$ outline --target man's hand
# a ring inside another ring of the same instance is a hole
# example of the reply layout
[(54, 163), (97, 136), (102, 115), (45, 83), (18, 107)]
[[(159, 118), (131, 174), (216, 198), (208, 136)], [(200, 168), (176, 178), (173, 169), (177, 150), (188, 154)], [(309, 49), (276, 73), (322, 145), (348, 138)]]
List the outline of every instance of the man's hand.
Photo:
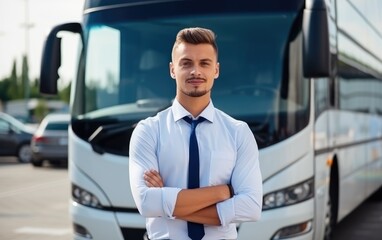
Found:
[[(213, 225), (217, 226), (221, 225), (219, 217), (217, 211), (216, 207), (216, 203), (226, 200), (230, 198), (230, 190), (228, 185), (218, 185), (216, 186), (212, 186), (200, 188), (192, 189), (184, 189), (179, 192), (173, 214), (177, 219), (182, 219), (182, 220), (195, 222), (203, 224)], [(155, 187), (160, 188), (164, 187), (163, 179), (157, 171), (152, 169), (145, 172), (143, 177), (148, 188)]]
[(149, 170), (144, 173), (144, 178), (145, 182), (148, 187), (155, 187), (162, 188), (164, 186), (163, 181), (160, 175), (157, 171), (152, 169), (153, 170)]

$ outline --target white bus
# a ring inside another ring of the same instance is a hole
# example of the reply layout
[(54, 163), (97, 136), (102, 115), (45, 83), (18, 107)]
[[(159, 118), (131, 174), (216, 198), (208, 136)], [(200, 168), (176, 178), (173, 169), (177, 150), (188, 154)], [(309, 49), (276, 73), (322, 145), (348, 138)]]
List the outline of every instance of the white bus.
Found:
[(78, 73), (71, 90), (71, 126), (69, 130), (69, 168), (72, 191), (71, 213), (76, 239), (97, 239), (130, 240), (145, 239), (145, 220), (137, 211), (130, 191), (128, 171), (129, 163), (128, 153), (130, 136), (137, 122), (169, 106), (175, 95), (175, 82), (170, 78), (168, 66), (171, 58), (171, 49), (176, 33), (184, 27), (198, 26), (213, 29), (217, 34), (221, 72), (212, 92), (214, 105), (236, 118), (246, 121), (252, 130), (260, 149), (260, 163), (263, 177), (264, 203), (261, 221), (238, 224), (238, 240), (299, 239), (330, 239), (333, 227), (382, 185), (382, 28), (382, 1), (332, 0), (203, 1), (167, 0), (86, 0), (82, 23), (70, 23), (59, 25), (52, 30), (45, 45), (41, 75), (41, 92), (51, 94), (57, 91), (57, 70), (60, 65), (60, 39), (56, 33), (66, 31), (80, 34), (83, 47), (79, 54)]

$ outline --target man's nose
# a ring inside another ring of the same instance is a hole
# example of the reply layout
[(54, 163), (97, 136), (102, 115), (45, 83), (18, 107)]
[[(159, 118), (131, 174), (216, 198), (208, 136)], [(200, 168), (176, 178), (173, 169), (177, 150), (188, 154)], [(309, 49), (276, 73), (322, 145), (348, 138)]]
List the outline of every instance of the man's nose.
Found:
[(200, 76), (201, 73), (200, 70), (199, 66), (194, 66), (191, 71), (191, 74), (195, 76)]

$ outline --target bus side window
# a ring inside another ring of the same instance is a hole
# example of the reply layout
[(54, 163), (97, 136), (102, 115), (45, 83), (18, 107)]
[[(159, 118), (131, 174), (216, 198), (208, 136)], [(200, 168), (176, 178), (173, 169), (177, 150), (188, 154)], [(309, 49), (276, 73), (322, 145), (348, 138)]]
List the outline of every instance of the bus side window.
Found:
[(315, 90), (315, 105), (316, 113), (315, 111), (316, 117), (315, 115), (316, 118), (323, 112), (329, 108), (330, 108), (331, 96), (331, 91), (329, 82), (333, 82), (331, 81), (333, 80), (325, 78), (323, 79), (316, 79), (314, 80)]

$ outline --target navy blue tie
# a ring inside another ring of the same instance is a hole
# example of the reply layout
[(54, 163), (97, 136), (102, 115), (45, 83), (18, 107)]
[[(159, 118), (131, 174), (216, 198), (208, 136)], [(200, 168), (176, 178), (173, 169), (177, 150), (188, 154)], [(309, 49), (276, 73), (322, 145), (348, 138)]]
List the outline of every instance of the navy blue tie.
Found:
[[(195, 132), (196, 126), (206, 118), (200, 117), (196, 120), (193, 120), (187, 116), (182, 119), (188, 122), (191, 126), (190, 142), (189, 149), (189, 159), (188, 182), (188, 188), (190, 189), (199, 188), (199, 153), (197, 140)], [(204, 225), (199, 223), (187, 222), (188, 230), (188, 236), (193, 240), (201, 240), (205, 234), (204, 229)]]

